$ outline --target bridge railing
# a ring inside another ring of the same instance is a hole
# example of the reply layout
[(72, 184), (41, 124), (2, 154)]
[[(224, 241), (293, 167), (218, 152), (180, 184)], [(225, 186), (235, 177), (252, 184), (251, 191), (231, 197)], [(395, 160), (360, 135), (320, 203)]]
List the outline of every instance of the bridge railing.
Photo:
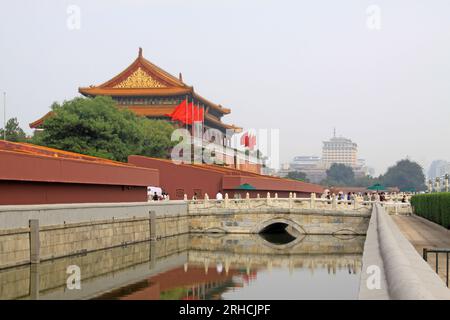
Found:
[[(196, 200), (187, 200), (190, 212), (198, 210), (203, 211), (210, 209), (266, 209), (270, 208), (289, 209), (315, 209), (343, 211), (350, 211), (371, 210), (374, 203), (379, 203), (376, 201), (365, 201), (361, 198), (357, 198), (352, 200), (344, 200), (316, 198), (314, 192), (310, 198), (297, 198), (294, 194), (290, 194), (288, 198), (279, 198), (276, 194), (272, 198), (269, 192), (265, 198), (258, 197), (256, 198), (250, 198), (248, 193), (245, 198), (235, 198), (229, 199), (227, 193), (222, 200), (210, 199), (206, 194), (204, 199)], [(411, 207), (409, 203), (394, 202), (382, 202), (382, 204), (388, 213), (393, 214), (411, 214)]]

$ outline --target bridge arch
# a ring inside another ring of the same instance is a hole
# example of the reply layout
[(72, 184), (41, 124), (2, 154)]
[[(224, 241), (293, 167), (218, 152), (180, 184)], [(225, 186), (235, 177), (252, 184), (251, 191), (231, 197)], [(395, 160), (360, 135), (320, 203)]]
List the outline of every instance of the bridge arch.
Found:
[(208, 228), (203, 231), (206, 233), (213, 233), (211, 234), (217, 233), (219, 234), (228, 233), (226, 229), (218, 227), (210, 227), (212, 228)]
[(263, 221), (258, 224), (252, 229), (251, 233), (260, 233), (266, 230), (271, 226), (278, 225), (285, 225), (286, 227), (290, 227), (294, 229), (299, 235), (302, 235), (307, 234), (306, 230), (299, 224), (293, 220), (279, 217), (280, 218), (273, 218)]
[(269, 241), (262, 236), (258, 234), (258, 241), (264, 245), (271, 248), (271, 249), (280, 250), (284, 250), (289, 249), (296, 246), (300, 243), (306, 238), (306, 234), (302, 234), (296, 238), (292, 241), (284, 244), (274, 243)]

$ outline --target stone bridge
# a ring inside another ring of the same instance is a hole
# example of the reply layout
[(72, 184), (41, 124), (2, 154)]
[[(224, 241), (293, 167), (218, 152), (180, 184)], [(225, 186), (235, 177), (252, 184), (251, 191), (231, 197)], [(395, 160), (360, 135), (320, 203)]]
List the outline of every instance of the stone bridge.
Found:
[[(287, 198), (256, 198), (213, 200), (189, 201), (188, 209), (189, 221), (189, 231), (193, 233), (259, 233), (279, 231), (283, 229), (295, 237), (301, 234), (353, 235), (362, 235), (366, 234), (372, 209), (374, 203), (355, 200), (351, 201), (342, 201), (322, 199), (317, 199), (313, 193), (311, 198), (296, 198), (291, 196)], [(390, 213), (410, 213), (410, 205), (393, 202), (383, 204)]]
[(362, 256), (365, 236), (336, 237), (324, 235), (302, 235), (287, 245), (272, 244), (259, 235), (252, 235), (232, 234), (211, 236), (207, 235), (197, 234), (190, 236), (190, 249), (187, 263), (184, 267), (203, 265), (206, 272), (211, 266), (221, 266), (227, 274), (230, 269), (245, 269), (247, 274), (250, 274), (251, 270), (266, 269), (270, 271), (272, 268), (287, 267), (291, 273), (295, 269), (308, 269), (312, 274), (317, 268), (327, 270), (329, 274), (345, 269), (350, 273), (359, 274), (362, 264)]

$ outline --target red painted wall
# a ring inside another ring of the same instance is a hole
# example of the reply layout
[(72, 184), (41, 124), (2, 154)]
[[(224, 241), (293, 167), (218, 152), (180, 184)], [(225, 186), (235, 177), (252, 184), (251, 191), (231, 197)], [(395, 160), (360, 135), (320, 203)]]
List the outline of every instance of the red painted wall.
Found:
[[(129, 156), (128, 162), (141, 167), (157, 168), (160, 173), (160, 185), (164, 191), (168, 192), (171, 199), (182, 199), (185, 192), (190, 200), (196, 191), (199, 199), (203, 197), (206, 192), (210, 198), (215, 198), (216, 193), (220, 190), (223, 194), (227, 193), (231, 199), (236, 192), (244, 198), (248, 191), (251, 197), (257, 197), (258, 192), (261, 197), (266, 197), (268, 190), (273, 197), (275, 192), (281, 197), (288, 197), (290, 192), (296, 192), (298, 197), (309, 197), (312, 192), (321, 193), (324, 187), (317, 185), (291, 180), (269, 177), (246, 172), (218, 167), (210, 166), (187, 165), (183, 164), (178, 165), (169, 160), (163, 160), (140, 156)], [(241, 190), (236, 190), (237, 187), (244, 183), (248, 183), (258, 189), (253, 191)]]
[(17, 205), (40, 204), (88, 203), (123, 202), (143, 202), (147, 201), (147, 188), (140, 186), (127, 186), (107, 185), (85, 184), (54, 183), (42, 182), (10, 181), (0, 181), (0, 205)]
[[(156, 169), (141, 168), (124, 163), (119, 163), (97, 158), (76, 159), (73, 154), (61, 156), (57, 155), (60, 150), (45, 148), (43, 153), (39, 155), (40, 147), (27, 145), (25, 150), (21, 144), (8, 143), (0, 145), (0, 205), (75, 203), (115, 202), (136, 202), (147, 201), (147, 186), (159, 186), (159, 173)], [(48, 154), (52, 150), (56, 150), (53, 156)]]
[[(155, 159), (141, 156), (130, 156), (128, 162), (138, 166), (158, 169), (160, 173), (159, 179), (160, 185), (166, 193), (167, 192), (172, 200), (183, 199), (183, 195), (185, 192), (190, 200), (196, 191), (201, 199), (206, 192), (211, 198), (216, 196), (217, 191), (222, 189), (222, 173), (214, 172), (187, 165), (177, 165), (168, 160)], [(178, 195), (176, 190), (180, 190)]]
[(30, 154), (0, 150), (0, 180), (15, 181), (59, 182), (70, 183), (121, 185), (125, 185), (146, 186), (159, 184), (159, 171), (147, 168), (140, 168), (126, 164), (120, 165), (80, 160)]

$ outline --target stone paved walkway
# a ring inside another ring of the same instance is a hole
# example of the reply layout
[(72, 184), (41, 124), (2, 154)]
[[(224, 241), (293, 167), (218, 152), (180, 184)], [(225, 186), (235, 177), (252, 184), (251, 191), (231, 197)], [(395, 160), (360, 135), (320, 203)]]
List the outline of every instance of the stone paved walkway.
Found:
[[(432, 224), (416, 216), (392, 215), (392, 218), (406, 238), (408, 239), (422, 257), (423, 252), (423, 248), (446, 248), (450, 249), (450, 230), (446, 230), (438, 225)], [(439, 256), (439, 274), (443, 281), (446, 282), (446, 255), (442, 253)], [(428, 262), (434, 271), (436, 265), (435, 254), (428, 254)]]

